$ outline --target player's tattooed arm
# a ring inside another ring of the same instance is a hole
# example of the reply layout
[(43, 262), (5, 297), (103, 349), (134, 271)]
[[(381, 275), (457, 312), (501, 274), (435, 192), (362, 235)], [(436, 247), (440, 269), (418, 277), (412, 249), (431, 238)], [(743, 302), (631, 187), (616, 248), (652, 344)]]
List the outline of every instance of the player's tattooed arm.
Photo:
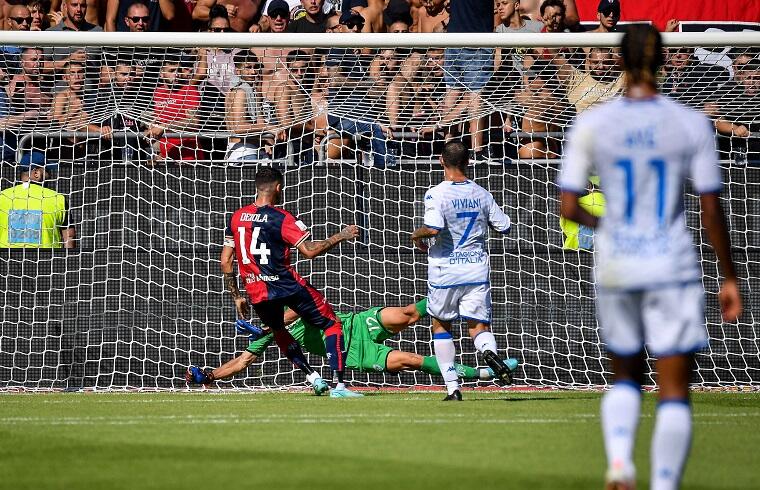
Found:
[(439, 233), (439, 230), (423, 225), (414, 231), (412, 235), (412, 240), (417, 248), (424, 252), (428, 251), (428, 245), (425, 241), (426, 239), (434, 237)]
[(341, 242), (353, 239), (359, 235), (359, 227), (355, 225), (351, 225), (346, 227), (340, 232), (322, 241), (311, 241), (307, 240), (298, 245), (298, 249), (301, 254), (310, 259), (318, 256), (328, 251)]
[(224, 281), (226, 288), (231, 294), (234, 299), (235, 299), (241, 296), (238, 286), (237, 282), (237, 278), (235, 274), (230, 272), (223, 273)]

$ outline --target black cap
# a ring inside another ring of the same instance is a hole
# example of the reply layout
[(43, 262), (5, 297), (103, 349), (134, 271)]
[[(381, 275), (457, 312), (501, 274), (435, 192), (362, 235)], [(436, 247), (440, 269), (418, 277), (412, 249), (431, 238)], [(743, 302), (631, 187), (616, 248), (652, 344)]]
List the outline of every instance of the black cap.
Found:
[(269, 17), (273, 17), (275, 13), (280, 12), (284, 12), (289, 19), (290, 13), (290, 8), (288, 4), (285, 0), (273, 0), (270, 4), (267, 10), (267, 14)]
[(620, 0), (600, 0), (597, 10), (597, 12), (604, 12), (615, 11), (619, 13), (621, 8)]

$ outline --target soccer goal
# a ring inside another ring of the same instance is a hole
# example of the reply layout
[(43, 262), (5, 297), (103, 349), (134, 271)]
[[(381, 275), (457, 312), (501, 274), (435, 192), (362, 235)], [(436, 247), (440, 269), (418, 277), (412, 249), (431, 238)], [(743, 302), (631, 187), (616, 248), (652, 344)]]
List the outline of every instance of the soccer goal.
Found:
[[(556, 177), (567, 130), (577, 113), (622, 93), (616, 34), (473, 35), (389, 35), (172, 34), (0, 33), (2, 45), (20, 48), (5, 58), (10, 109), (0, 115), (3, 143), (2, 190), (19, 184), (19, 162), (46, 162), (52, 168), (44, 185), (66, 196), (69, 222), (76, 230), (75, 249), (39, 248), (39, 223), (15, 221), (13, 226), (31, 228), (14, 247), (0, 250), (0, 389), (185, 389), (184, 372), (188, 365), (218, 366), (247, 348), (247, 338), (235, 334), (233, 304), (223, 285), (218, 263), (228, 218), (234, 210), (254, 199), (253, 176), (260, 165), (274, 165), (286, 172), (285, 207), (298, 214), (318, 240), (353, 222), (363, 229), (359, 239), (313, 261), (296, 260), (296, 268), (342, 312), (413, 303), (426, 295), (426, 257), (413, 249), (410, 232), (422, 222), (424, 192), (443, 178), (438, 159), (445, 140), (460, 137), (472, 148), (472, 178), (491, 191), (515, 223), (510, 235), (491, 237), (493, 325), (501, 353), (520, 360), (516, 384), (534, 387), (590, 388), (609, 384), (609, 367), (598, 335), (592, 282), (593, 236), (581, 227), (560, 220)], [(721, 324), (716, 295), (719, 283), (716, 260), (700, 229), (698, 199), (690, 194), (685, 211), (704, 270), (710, 347), (697, 356), (696, 385), (728, 389), (760, 387), (760, 74), (760, 34), (666, 34), (667, 60), (660, 80), (664, 92), (712, 116), (726, 184), (722, 196), (747, 309), (738, 324)], [(303, 386), (303, 376), (271, 345), (261, 361), (219, 387), (249, 389)], [(352, 383), (380, 387), (432, 386), (442, 382), (423, 373), (352, 372)], [(432, 350), (429, 318), (385, 342), (395, 348), (429, 356)], [(472, 342), (460, 331), (456, 345), (462, 364), (478, 364)], [(596, 212), (603, 212), (603, 184), (591, 179), (587, 204)], [(319, 357), (310, 357), (315, 366), (326, 366)]]

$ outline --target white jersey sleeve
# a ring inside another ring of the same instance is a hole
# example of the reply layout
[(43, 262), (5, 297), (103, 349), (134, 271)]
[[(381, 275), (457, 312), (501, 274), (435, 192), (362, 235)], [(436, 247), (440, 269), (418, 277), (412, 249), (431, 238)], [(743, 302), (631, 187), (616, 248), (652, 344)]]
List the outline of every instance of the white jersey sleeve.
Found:
[(424, 225), (431, 229), (442, 230), (445, 226), (445, 221), (441, 207), (441, 203), (434, 193), (433, 189), (431, 189), (426, 192), (424, 200), (425, 204)]
[(571, 129), (568, 136), (558, 183), (561, 190), (584, 194), (587, 184), (587, 180), (593, 164), (594, 136), (593, 127), (581, 117)]
[(691, 160), (690, 175), (695, 191), (699, 194), (706, 194), (720, 192), (722, 185), (721, 175), (715, 141), (714, 131), (710, 120), (705, 116), (697, 114), (695, 118), (696, 122), (693, 128), (695, 141), (693, 142), (694, 154)]
[(503, 234), (509, 232), (511, 225), (510, 219), (498, 205), (491, 195), (488, 219), (489, 225), (496, 231)]

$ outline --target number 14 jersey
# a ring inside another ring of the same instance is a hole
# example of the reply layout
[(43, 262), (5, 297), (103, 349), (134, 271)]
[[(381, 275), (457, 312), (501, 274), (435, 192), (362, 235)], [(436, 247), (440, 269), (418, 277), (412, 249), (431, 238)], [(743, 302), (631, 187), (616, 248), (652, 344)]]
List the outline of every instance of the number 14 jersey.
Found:
[(224, 246), (235, 249), (239, 272), (244, 282), (249, 297), (253, 303), (287, 297), (296, 293), (307, 282), (295, 271), (290, 262), (290, 247), (296, 247), (310, 236), (307, 227), (286, 210), (268, 205), (259, 207), (252, 204), (238, 210), (232, 215), (225, 236)]
[(493, 197), (487, 190), (470, 180), (460, 182), (445, 181), (427, 191), (425, 195), (425, 209), (424, 222), (425, 226), (440, 231), (429, 251), (428, 268), (428, 285), (433, 288), (446, 288), (458, 286), (487, 284), (489, 280), (490, 264), (485, 242), (489, 226), (501, 233), (507, 233), (511, 225), (510, 219), (496, 203)]

